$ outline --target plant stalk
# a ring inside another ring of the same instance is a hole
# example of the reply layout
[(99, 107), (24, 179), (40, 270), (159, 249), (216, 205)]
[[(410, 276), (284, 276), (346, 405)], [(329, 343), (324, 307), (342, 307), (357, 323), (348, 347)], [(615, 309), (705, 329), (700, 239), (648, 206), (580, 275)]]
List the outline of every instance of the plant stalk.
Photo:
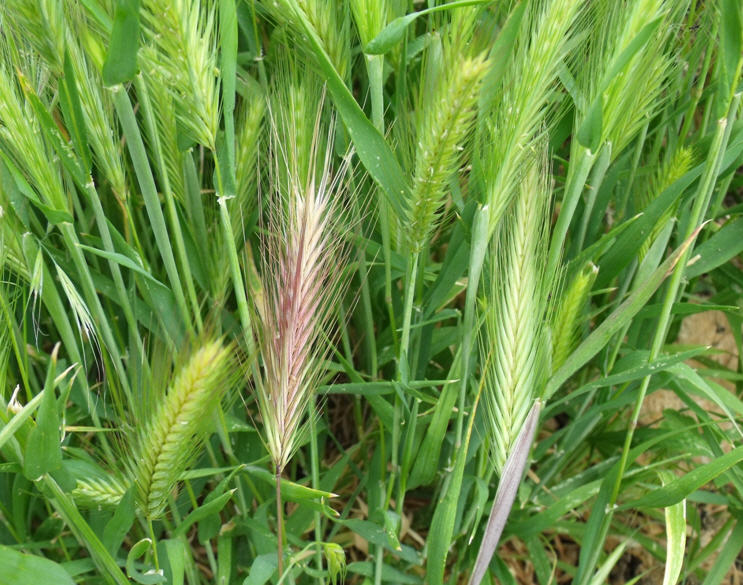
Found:
[(277, 464), (275, 477), (276, 483), (276, 503), (277, 525), (277, 539), (278, 575), (281, 580), (283, 571), (283, 547), (284, 543), (283, 526), (283, 510), (281, 490), (281, 470)]

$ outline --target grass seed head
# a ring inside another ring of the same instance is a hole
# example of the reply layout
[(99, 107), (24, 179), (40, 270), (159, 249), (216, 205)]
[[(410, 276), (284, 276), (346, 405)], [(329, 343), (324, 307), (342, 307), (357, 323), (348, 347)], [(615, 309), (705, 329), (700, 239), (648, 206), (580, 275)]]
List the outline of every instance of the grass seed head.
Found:
[(598, 268), (590, 261), (581, 271), (577, 273), (560, 297), (559, 304), (553, 315), (551, 330), (552, 350), (552, 372), (556, 371), (565, 361), (577, 344), (581, 328), (585, 325), (587, 317), (587, 303), (591, 289), (598, 273)]
[(148, 65), (160, 68), (165, 85), (171, 93), (175, 102), (178, 123), (193, 140), (213, 150), (216, 145), (216, 139), (219, 126), (219, 87), (216, 36), (216, 3), (203, 3), (199, 0), (142, 0), (141, 20), (148, 42), (158, 51), (142, 53), (142, 58), (155, 60)]
[(264, 241), (268, 266), (263, 276), (263, 305), (260, 309), (260, 346), (263, 363), (263, 372), (256, 384), (259, 408), (265, 431), (266, 444), (278, 473), (284, 468), (296, 449), (309, 402), (315, 391), (333, 335), (331, 320), (344, 289), (343, 269), (346, 256), (345, 243), (344, 181), (347, 168), (347, 161), (335, 172), (331, 169), (332, 153), (332, 123), (323, 149), (325, 133), (321, 129), (322, 106), (317, 115), (305, 175), (299, 172), (295, 142), (281, 143), (273, 116), (273, 143), (272, 189), (268, 199), (268, 234)]
[(421, 111), (410, 205), (408, 205), (405, 232), (408, 237), (408, 245), (415, 251), (419, 251), (425, 245), (437, 224), (445, 197), (448, 192), (447, 185), (462, 163), (464, 148), (475, 119), (479, 85), (486, 71), (485, 60), (481, 57), (470, 58), (452, 54), (447, 50), (442, 55), (452, 58), (452, 62), (446, 63), (435, 73), (434, 90), (430, 94), (426, 90), (421, 102)]
[(150, 520), (162, 516), (169, 495), (177, 485), (178, 478), (192, 462), (211, 427), (217, 407), (235, 384), (237, 377), (237, 366), (234, 349), (218, 340), (203, 342), (176, 373), (166, 392), (160, 398), (155, 409), (147, 421), (142, 422), (134, 438), (131, 457), (127, 463), (127, 468), (137, 487), (137, 501), (140, 512)]
[(515, 199), (505, 216), (494, 241), (491, 257), (491, 285), (486, 302), (484, 320), (485, 326), (481, 341), (484, 366), (484, 396), (493, 456), (496, 468), (500, 472), (535, 400), (540, 396), (549, 362), (548, 344), (545, 325), (549, 287), (542, 270), (546, 264), (547, 233), (546, 222), (550, 189), (545, 177), (546, 161), (538, 158), (533, 160)]
[(476, 163), (483, 173), (485, 197), (489, 209), (491, 234), (513, 198), (519, 191), (518, 186), (548, 128), (556, 120), (553, 96), (559, 72), (577, 44), (575, 40), (585, 9), (585, 3), (579, 0), (554, 0), (547, 3), (531, 3), (523, 19), (519, 39), (498, 87), (489, 88), (488, 99), (481, 101), (483, 119), (479, 129), (479, 143)]

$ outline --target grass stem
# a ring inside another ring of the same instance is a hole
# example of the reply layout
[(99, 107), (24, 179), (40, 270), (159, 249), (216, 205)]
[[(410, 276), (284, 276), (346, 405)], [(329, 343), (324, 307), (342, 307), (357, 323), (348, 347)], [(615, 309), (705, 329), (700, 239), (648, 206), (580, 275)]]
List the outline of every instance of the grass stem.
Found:
[(277, 555), (278, 563), (277, 565), (279, 578), (283, 578), (283, 550), (284, 544), (283, 509), (281, 489), (281, 470), (277, 465), (276, 469), (275, 478), (276, 513), (277, 523)]

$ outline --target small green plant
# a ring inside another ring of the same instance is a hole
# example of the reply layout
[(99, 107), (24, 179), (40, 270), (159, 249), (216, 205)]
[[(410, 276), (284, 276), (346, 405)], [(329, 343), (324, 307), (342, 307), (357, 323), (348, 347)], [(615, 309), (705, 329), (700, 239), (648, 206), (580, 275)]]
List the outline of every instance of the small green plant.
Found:
[[(0, 14), (0, 584), (323, 585), (550, 583), (593, 585), (662, 576), (663, 584), (734, 582), (743, 536), (736, 513), (743, 497), (743, 365), (742, 121), (743, 9), (739, 0), (558, 0), (401, 2), (394, 0), (6, 0)], [(715, 338), (695, 338), (688, 323), (713, 320)]]

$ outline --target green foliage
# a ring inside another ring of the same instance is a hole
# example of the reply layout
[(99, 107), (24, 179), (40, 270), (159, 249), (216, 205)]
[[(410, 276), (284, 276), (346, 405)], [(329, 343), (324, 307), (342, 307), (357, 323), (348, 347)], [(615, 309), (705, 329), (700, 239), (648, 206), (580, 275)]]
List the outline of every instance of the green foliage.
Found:
[[(657, 562), (650, 570), (666, 583), (724, 583), (743, 545), (738, 512), (743, 494), (743, 365), (743, 341), (741, 53), (741, 2), (566, 0), (403, 2), (396, 0), (38, 0), (6, 0), (0, 14), (0, 583), (336, 584), (515, 583), (517, 574), (533, 574), (540, 585), (570, 580), (577, 585), (606, 583), (639, 545)], [(689, 320), (708, 317), (725, 340), (689, 338)], [(580, 549), (577, 560), (559, 555), (566, 546)], [(663, 411), (648, 409), (671, 395)]]

